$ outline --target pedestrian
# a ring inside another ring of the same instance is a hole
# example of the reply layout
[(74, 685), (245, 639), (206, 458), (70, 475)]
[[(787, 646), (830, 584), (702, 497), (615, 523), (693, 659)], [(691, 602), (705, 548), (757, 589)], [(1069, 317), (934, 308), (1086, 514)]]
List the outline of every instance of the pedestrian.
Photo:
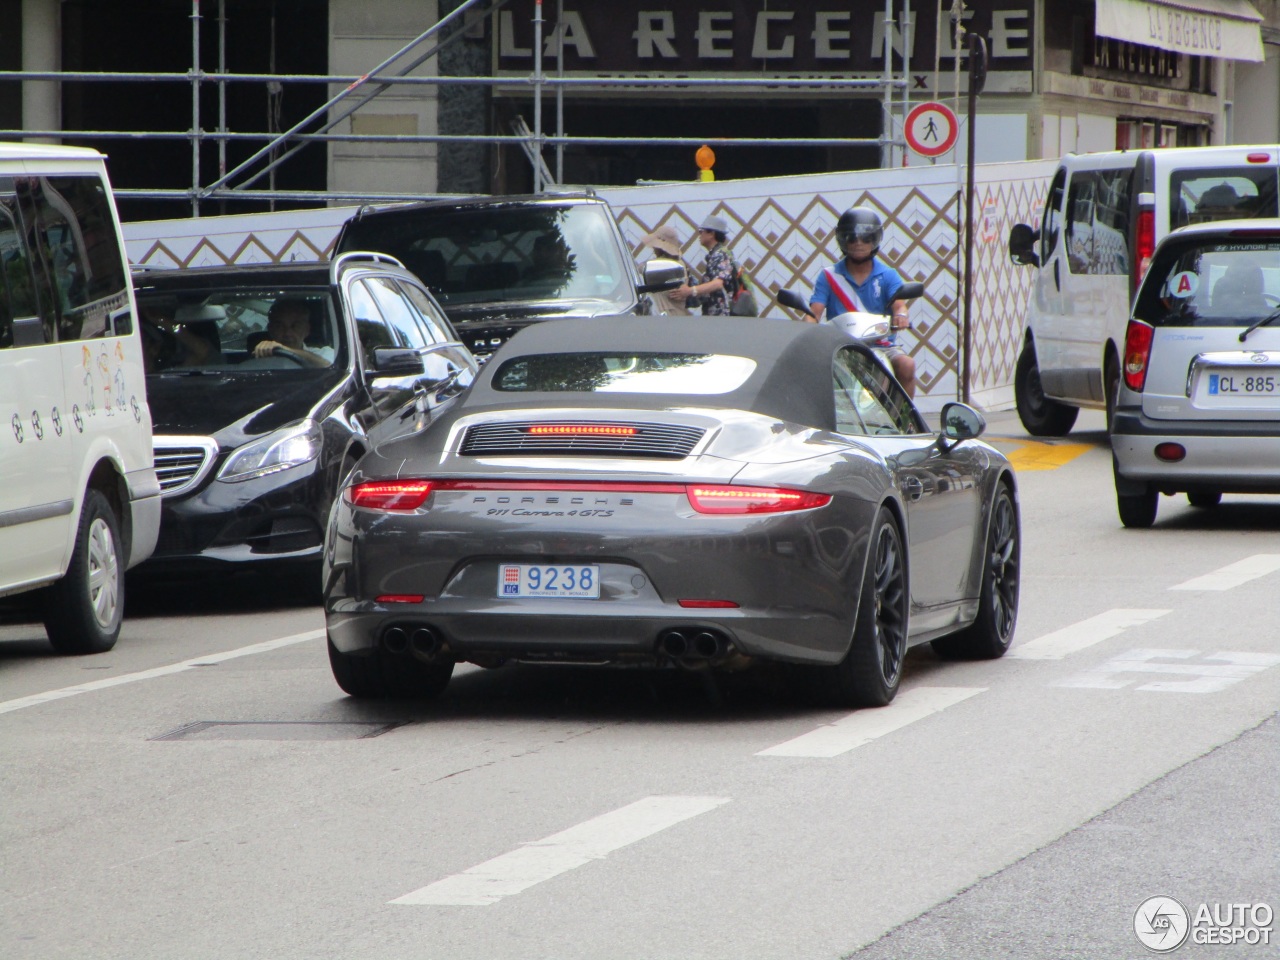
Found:
[(810, 302), (811, 322), (820, 322), (824, 314), (836, 315), (855, 311), (892, 315), (890, 336), (877, 343), (890, 362), (896, 377), (909, 396), (915, 397), (915, 360), (898, 345), (896, 331), (910, 327), (907, 301), (893, 297), (904, 283), (901, 276), (877, 257), (884, 232), (880, 216), (870, 207), (853, 207), (842, 213), (836, 228), (837, 240), (844, 257), (818, 275)]
[[(663, 259), (675, 261), (681, 264), (685, 272), (685, 281), (683, 286), (688, 286), (693, 274), (683, 259), (680, 242), (674, 226), (665, 223), (641, 239), (641, 244), (654, 250), (654, 259)], [(674, 316), (689, 316), (691, 311), (683, 300), (677, 300), (671, 295), (674, 291), (650, 293), (655, 314)]]
[(728, 234), (728, 223), (723, 217), (713, 215), (705, 218), (699, 228), (698, 241), (707, 251), (701, 282), (683, 285), (670, 293), (672, 297), (690, 307), (701, 305), (703, 316), (731, 316), (731, 296), (734, 292), (734, 261), (727, 246)]

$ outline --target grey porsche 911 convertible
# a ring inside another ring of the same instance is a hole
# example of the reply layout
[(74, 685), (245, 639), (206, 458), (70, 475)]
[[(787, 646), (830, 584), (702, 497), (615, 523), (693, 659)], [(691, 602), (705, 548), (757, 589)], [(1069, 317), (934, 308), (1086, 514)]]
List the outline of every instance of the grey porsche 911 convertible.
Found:
[(937, 435), (871, 352), (833, 327), (766, 318), (636, 318), (547, 321), (519, 332), (482, 370), (468, 392), (434, 422), (418, 419), (366, 455), (349, 477), (328, 524), (324, 578), (329, 657), (337, 685), (355, 697), (432, 697), (444, 690), (458, 661), (494, 666), (510, 660), (730, 670), (769, 660), (801, 664), (824, 700), (847, 706), (886, 705), (898, 690), (907, 646), (928, 641), (945, 658), (995, 658), (1006, 653), (1015, 628), (1020, 582), (1020, 523), (1015, 474), (1005, 456), (978, 438), (986, 425), (978, 411), (957, 402), (944, 405)]

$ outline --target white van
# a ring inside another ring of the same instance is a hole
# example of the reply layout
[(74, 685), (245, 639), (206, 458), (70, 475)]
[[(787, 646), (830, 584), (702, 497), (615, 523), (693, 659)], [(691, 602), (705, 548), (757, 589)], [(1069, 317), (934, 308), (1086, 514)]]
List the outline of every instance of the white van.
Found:
[(1104, 152), (1066, 156), (1051, 180), (1039, 230), (1020, 223), (1010, 230), (1008, 249), (1013, 263), (1038, 267), (1026, 314), (1026, 327), (1014, 381), (1017, 410), (1024, 427), (1035, 436), (1059, 436), (1069, 432), (1081, 407), (1106, 409), (1109, 427), (1121, 371), (1120, 361), (1131, 301), (1157, 242), (1173, 229), (1192, 223), (1235, 218), (1279, 216), (1280, 144)]
[(0, 596), (35, 590), (50, 641), (59, 653), (106, 652), (116, 643), (122, 618), (124, 570), (149, 556), (156, 544), (160, 515), (160, 489), (153, 466), (151, 422), (145, 391), (143, 352), (121, 232), (102, 156), (91, 149), (0, 143), (0, 413)]

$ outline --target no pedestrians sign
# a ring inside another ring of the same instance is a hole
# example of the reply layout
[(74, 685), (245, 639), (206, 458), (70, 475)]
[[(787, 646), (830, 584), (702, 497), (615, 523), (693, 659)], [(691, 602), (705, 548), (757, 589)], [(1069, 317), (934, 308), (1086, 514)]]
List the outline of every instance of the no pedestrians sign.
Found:
[(955, 113), (947, 106), (938, 102), (926, 102), (917, 105), (908, 113), (904, 125), (905, 139), (912, 150), (921, 156), (935, 158), (951, 150), (955, 145), (958, 135), (958, 123)]

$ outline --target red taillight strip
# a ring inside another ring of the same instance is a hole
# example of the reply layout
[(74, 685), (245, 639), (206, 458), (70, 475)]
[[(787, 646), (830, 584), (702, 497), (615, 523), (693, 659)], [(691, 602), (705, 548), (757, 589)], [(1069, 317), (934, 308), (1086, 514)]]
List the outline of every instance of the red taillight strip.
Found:
[(654, 482), (561, 481), (456, 480), (441, 480), (433, 482), (436, 488), (444, 490), (501, 491), (534, 491), (606, 493), (669, 493), (684, 494), (685, 484)]
[(699, 599), (680, 599), (676, 602), (683, 608), (698, 609), (721, 609), (738, 608), (739, 604), (733, 601), (725, 600)]
[(367, 509), (390, 511), (412, 511), (422, 506), (431, 494), (433, 487), (433, 481), (422, 479), (388, 481), (367, 481), (347, 488), (344, 492), (344, 498), (354, 506)]
[(527, 428), (526, 432), (531, 435), (540, 436), (634, 436), (640, 432), (633, 427), (598, 425), (536, 425)]
[(785, 512), (820, 508), (832, 502), (832, 495), (784, 488), (655, 482), (470, 480), (466, 479), (429, 480), (412, 479), (395, 481), (368, 481), (347, 489), (344, 494), (348, 502), (357, 507), (388, 511), (410, 511), (421, 508), (433, 491), (538, 492), (685, 495), (695, 511), (702, 514), (755, 514)]

